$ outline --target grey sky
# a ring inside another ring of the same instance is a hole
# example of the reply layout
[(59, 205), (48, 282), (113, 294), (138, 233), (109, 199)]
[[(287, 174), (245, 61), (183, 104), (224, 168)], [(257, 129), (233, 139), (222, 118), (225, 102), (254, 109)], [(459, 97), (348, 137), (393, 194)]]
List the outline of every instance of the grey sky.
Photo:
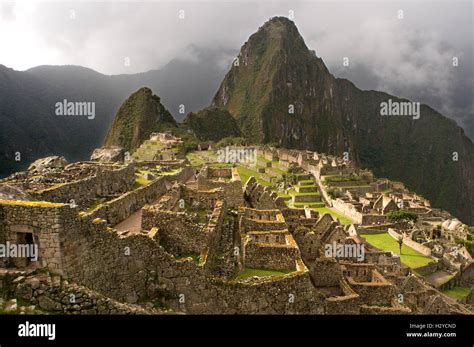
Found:
[[(381, 90), (430, 104), (474, 133), (473, 114), (473, 1), (448, 0), (444, 1), (303, 1), (282, 2), (262, 1), (189, 1), (185, 2), (157, 1), (138, 2), (126, 1), (97, 2), (93, 1), (63, 2), (20, 1), (15, 3), (0, 0), (0, 64), (20, 70), (43, 64), (70, 64), (86, 66), (107, 74), (134, 73), (162, 67), (173, 58), (188, 60), (197, 59), (193, 48), (229, 51), (238, 49), (257, 28), (271, 17), (277, 15), (288, 16), (290, 9), (294, 14), (294, 20), (310, 49), (314, 49), (335, 76), (350, 78), (360, 88)], [(233, 58), (224, 54), (219, 62), (223, 69)], [(459, 57), (459, 67), (452, 67), (452, 57)], [(342, 66), (343, 56), (350, 59), (349, 67)], [(403, 19), (397, 19), (399, 9), (403, 11)], [(184, 10), (185, 19), (179, 19), (180, 10)]]

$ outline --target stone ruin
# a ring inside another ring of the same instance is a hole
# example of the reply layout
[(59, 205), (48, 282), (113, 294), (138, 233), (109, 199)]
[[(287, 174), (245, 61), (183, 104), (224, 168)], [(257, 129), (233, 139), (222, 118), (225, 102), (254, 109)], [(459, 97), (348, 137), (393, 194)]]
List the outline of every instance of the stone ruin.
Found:
[[(25, 172), (14, 174), (0, 183), (0, 243), (15, 242), (39, 245), (39, 260), (18, 259), (0, 264), (1, 284), (8, 283), (9, 293), (28, 301), (42, 311), (69, 314), (136, 314), (191, 313), (250, 314), (254, 313), (305, 314), (405, 314), (409, 313), (468, 314), (466, 307), (446, 297), (418, 276), (412, 276), (396, 255), (370, 247), (358, 235), (360, 225), (344, 226), (328, 214), (320, 214), (310, 209), (289, 208), (275, 193), (259, 184), (252, 176), (243, 186), (235, 169), (203, 168), (195, 178), (192, 169), (188, 167), (173, 175), (155, 178), (150, 184), (136, 189), (131, 188), (135, 178), (135, 164), (113, 159), (119, 151), (102, 149), (95, 153), (93, 161), (67, 164), (58, 157), (40, 161)], [(282, 160), (304, 169), (316, 178), (323, 172), (354, 172), (352, 165), (337, 158), (304, 151), (264, 149), (265, 157)], [(403, 201), (426, 222), (440, 222), (426, 211), (431, 209), (420, 198), (399, 189), (388, 197), (395, 203)], [(334, 257), (326, 256), (324, 247), (333, 243), (354, 247), (366, 246), (363, 262), (353, 256)], [(361, 194), (349, 190), (349, 199), (366, 199), (370, 204), (381, 205), (381, 215), (393, 204), (384, 204), (380, 194)], [(239, 279), (238, 275), (249, 268), (276, 272), (280, 275)], [(117, 224), (132, 218), (139, 218), (139, 229), (133, 232), (116, 229)], [(100, 195), (113, 198), (89, 211), (77, 212)], [(466, 265), (462, 283), (472, 283), (474, 278), (472, 266)], [(72, 292), (82, 296), (82, 302), (72, 303), (64, 299)], [(159, 141), (177, 141), (157, 134)], [(364, 173), (365, 182), (374, 179), (369, 173)], [(449, 233), (451, 226), (446, 224), (442, 230)], [(378, 224), (368, 224), (374, 228), (383, 227)], [(80, 207), (69, 204), (74, 199)]]

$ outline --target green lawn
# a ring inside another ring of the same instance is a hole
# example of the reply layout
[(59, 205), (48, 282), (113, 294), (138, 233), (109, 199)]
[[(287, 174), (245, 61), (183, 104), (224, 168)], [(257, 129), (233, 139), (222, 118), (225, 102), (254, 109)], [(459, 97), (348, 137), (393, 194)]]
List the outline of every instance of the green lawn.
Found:
[(291, 189), (287, 192), (291, 195), (304, 196), (320, 196), (320, 193), (318, 192), (299, 192), (295, 191), (297, 190)]
[(306, 206), (314, 210), (322, 208), (326, 207), (325, 206), (324, 202), (297, 202), (295, 203), (290, 200), (286, 201), (285, 200), (286, 205), (291, 208), (303, 208)]
[(340, 223), (344, 225), (346, 225), (354, 223), (352, 220), (337, 212), (327, 207), (321, 207), (317, 208), (312, 209), (316, 211), (317, 211), (321, 216), (326, 213), (328, 213), (335, 219), (339, 219)]
[(237, 280), (242, 280), (255, 276), (259, 277), (278, 276), (282, 276), (289, 273), (293, 272), (293, 270), (288, 270), (278, 271), (261, 269), (245, 268), (238, 273), (234, 279)]
[(92, 211), (96, 208), (103, 203), (107, 201), (107, 198), (103, 197), (99, 198), (98, 198), (84, 211), (88, 213)]
[(468, 287), (464, 287), (456, 286), (452, 288), (444, 291), (443, 292), (444, 294), (456, 300), (460, 300), (467, 296), (470, 292), (472, 290)]
[(136, 173), (135, 174), (136, 179), (132, 187), (132, 189), (136, 189), (145, 185), (148, 185), (151, 181), (144, 178), (143, 175), (145, 172), (140, 171)]
[(191, 152), (186, 155), (186, 157), (189, 161), (192, 167), (201, 167), (204, 165), (212, 163), (217, 163), (217, 158), (216, 154), (212, 151), (200, 151), (198, 152)]
[(243, 166), (241, 165), (237, 165), (237, 170), (241, 179), (242, 184), (244, 185), (247, 181), (250, 176), (254, 176), (258, 183), (259, 183), (263, 186), (271, 186), (271, 183), (261, 178), (259, 173)]
[[(370, 244), (379, 249), (386, 251), (391, 251), (396, 254), (399, 254), (399, 245), (397, 241), (387, 233), (383, 233), (379, 234), (362, 234), (361, 236)], [(404, 265), (414, 269), (424, 266), (433, 261), (433, 259), (429, 257), (425, 256), (411, 248), (404, 245), (402, 246), (401, 263)]]

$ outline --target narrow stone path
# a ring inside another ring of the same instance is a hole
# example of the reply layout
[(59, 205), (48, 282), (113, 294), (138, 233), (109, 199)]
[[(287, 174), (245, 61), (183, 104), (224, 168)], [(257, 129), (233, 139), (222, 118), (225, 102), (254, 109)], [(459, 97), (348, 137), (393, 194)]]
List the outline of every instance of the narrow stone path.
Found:
[(114, 225), (114, 229), (117, 229), (119, 232), (128, 231), (132, 233), (137, 233), (141, 230), (142, 220), (142, 209), (140, 209), (129, 217), (115, 226)]
[[(122, 232), (127, 231), (131, 233), (139, 233), (141, 229), (142, 221), (142, 209), (140, 209), (131, 215), (126, 219), (114, 226), (117, 231)], [(192, 178), (186, 182), (187, 185), (191, 186), (197, 186), (197, 182)], [(172, 186), (173, 182), (166, 181), (165, 184), (168, 191)], [(152, 205), (157, 203), (160, 200), (161, 196), (152, 203)]]
[(453, 274), (443, 270), (439, 271), (437, 271), (424, 277), (426, 281), (433, 285), (436, 289), (437, 288), (448, 281), (449, 279), (453, 277)]

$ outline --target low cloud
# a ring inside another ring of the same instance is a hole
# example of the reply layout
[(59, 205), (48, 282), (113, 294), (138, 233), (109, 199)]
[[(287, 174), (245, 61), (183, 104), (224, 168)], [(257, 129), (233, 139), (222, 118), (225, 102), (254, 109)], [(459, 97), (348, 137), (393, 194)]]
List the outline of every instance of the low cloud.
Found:
[[(0, 43), (2, 54), (0, 63), (20, 70), (43, 64), (72, 64), (86, 66), (107, 74), (136, 73), (162, 67), (174, 59), (197, 62), (205, 60), (204, 53), (219, 54), (218, 67), (226, 70), (234, 52), (269, 18), (276, 15), (288, 16), (290, 12), (294, 14), (294, 20), (310, 49), (314, 49), (335, 76), (351, 79), (359, 88), (380, 90), (413, 100), (429, 104), (464, 127), (470, 136), (474, 138), (473, 119), (473, 46), (472, 1), (454, 1), (433, 2), (423, 1), (380, 2), (340, 1), (252, 2), (242, 1), (214, 2), (198, 1), (174, 3), (170, 2), (60, 2), (8, 2), (0, 2)], [(459, 67), (452, 67), (453, 56), (459, 57)], [(349, 67), (342, 67), (343, 56), (350, 59)], [(403, 19), (399, 19), (399, 11), (403, 11)]]

